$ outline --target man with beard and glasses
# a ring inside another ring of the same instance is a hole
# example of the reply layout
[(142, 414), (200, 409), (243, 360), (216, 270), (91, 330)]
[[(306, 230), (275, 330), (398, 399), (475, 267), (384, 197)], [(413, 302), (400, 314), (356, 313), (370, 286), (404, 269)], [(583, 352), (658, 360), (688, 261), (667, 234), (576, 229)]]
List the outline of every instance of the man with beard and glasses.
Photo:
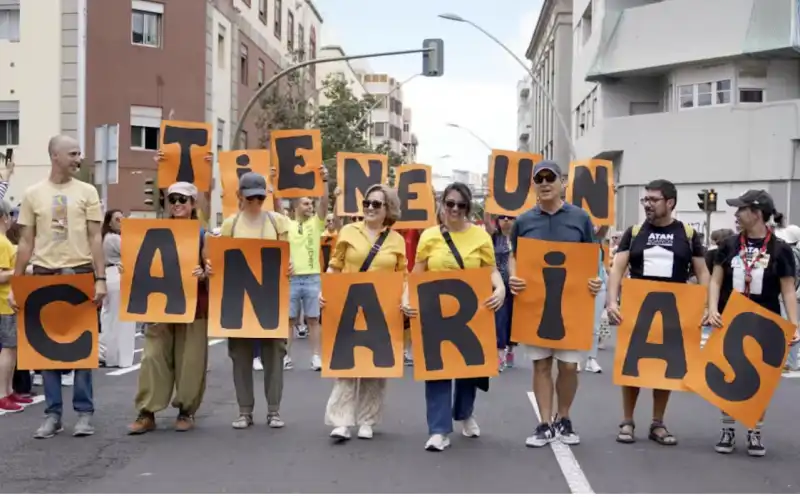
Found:
[[(716, 328), (723, 327), (721, 316), (732, 293), (736, 291), (773, 313), (781, 315), (781, 297), (784, 302), (791, 302), (795, 297), (795, 262), (791, 247), (777, 237), (768, 224), (773, 216), (778, 218), (771, 195), (763, 190), (748, 190), (739, 197), (725, 201), (728, 205), (737, 208), (736, 218), (742, 231), (726, 239), (717, 250), (709, 286), (708, 307), (708, 324)], [(721, 437), (715, 448), (716, 452), (724, 454), (732, 453), (735, 448), (735, 420), (723, 412)], [(766, 454), (761, 433), (765, 412), (754, 429), (747, 432), (748, 455), (759, 458)], [(797, 306), (786, 306), (787, 319), (796, 327), (798, 322)], [(797, 329), (790, 345), (800, 341)]]
[[(517, 242), (519, 238), (529, 238), (556, 242), (595, 243), (593, 226), (589, 215), (583, 210), (562, 200), (563, 184), (562, 171), (555, 162), (543, 161), (534, 166), (533, 177), (534, 187), (539, 201), (537, 206), (519, 216), (513, 226), (510, 237), (512, 253), (509, 259), (509, 286), (513, 294), (517, 295), (525, 290), (526, 282), (517, 276), (516, 263)], [(564, 444), (575, 445), (581, 440), (574, 430), (570, 418), (570, 410), (578, 388), (578, 366), (583, 360), (585, 352), (534, 347), (527, 347), (529, 356), (533, 361), (533, 391), (536, 397), (542, 421), (536, 428), (535, 433), (525, 441), (528, 447), (543, 447), (558, 437)], [(588, 281), (588, 289), (592, 295), (597, 295), (602, 283), (597, 277)], [(554, 357), (558, 365), (558, 378), (554, 385), (552, 370)], [(553, 416), (553, 403), (554, 389), (558, 395), (557, 416)]]
[[(708, 285), (709, 275), (705, 262), (702, 238), (692, 227), (673, 218), (672, 214), (677, 204), (677, 191), (674, 184), (665, 180), (655, 180), (645, 186), (645, 195), (641, 200), (647, 220), (642, 224), (630, 227), (624, 232), (615, 256), (607, 292), (607, 311), (610, 324), (619, 325), (623, 319), (620, 312), (619, 302), (620, 286), (627, 268), (631, 278), (665, 282), (684, 283), (688, 281), (693, 270), (700, 285)], [(662, 445), (677, 445), (677, 440), (667, 429), (663, 421), (670, 395), (670, 390), (653, 389), (653, 415), (648, 438)], [(634, 411), (640, 391), (640, 387), (622, 386), (623, 419), (616, 440), (621, 443), (634, 443)]]

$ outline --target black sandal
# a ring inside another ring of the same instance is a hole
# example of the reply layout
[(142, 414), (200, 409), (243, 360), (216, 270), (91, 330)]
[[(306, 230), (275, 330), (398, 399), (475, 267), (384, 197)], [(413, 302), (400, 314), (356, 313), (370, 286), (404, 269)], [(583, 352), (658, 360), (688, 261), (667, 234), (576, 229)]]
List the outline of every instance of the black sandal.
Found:
[[(662, 421), (653, 421), (650, 427), (649, 439), (661, 445), (668, 446), (673, 446), (678, 444), (677, 440), (674, 435), (669, 432), (666, 427)], [(661, 435), (656, 434), (656, 430), (663, 429), (664, 433)]]
[[(629, 444), (635, 443), (636, 441), (634, 434), (635, 426), (635, 422), (631, 421), (623, 421), (619, 426), (620, 430), (615, 440), (620, 443)], [(628, 432), (627, 428), (630, 428), (630, 432)]]

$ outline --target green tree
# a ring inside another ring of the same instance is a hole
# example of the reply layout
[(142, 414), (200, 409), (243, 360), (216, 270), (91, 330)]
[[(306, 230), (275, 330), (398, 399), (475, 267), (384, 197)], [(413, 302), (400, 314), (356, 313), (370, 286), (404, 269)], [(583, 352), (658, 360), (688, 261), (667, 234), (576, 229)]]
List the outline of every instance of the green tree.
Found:
[(259, 101), (260, 111), (257, 116), (256, 127), (261, 131), (259, 143), (260, 148), (268, 148), (271, 130), (292, 129), (305, 129), (311, 120), (309, 102), (310, 96), (305, 83), (306, 77), (306, 69), (292, 72), (267, 91), (265, 95)]

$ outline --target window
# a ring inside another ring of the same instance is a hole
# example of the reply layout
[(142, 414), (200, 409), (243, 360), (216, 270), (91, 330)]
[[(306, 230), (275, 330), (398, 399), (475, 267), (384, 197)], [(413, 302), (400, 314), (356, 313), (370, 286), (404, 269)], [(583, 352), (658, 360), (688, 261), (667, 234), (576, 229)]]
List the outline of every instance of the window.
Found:
[(739, 103), (760, 103), (764, 102), (764, 89), (741, 88), (739, 91)]
[(691, 108), (694, 107), (694, 89), (693, 85), (682, 85), (678, 87), (679, 91), (679, 104), (681, 109)]
[(294, 51), (294, 15), (290, 10), (287, 14), (287, 35), (286, 40), (287, 44), (287, 48), (290, 53)]
[(282, 0), (275, 0), (274, 7), (274, 34), (277, 39), (281, 40), (282, 28)]
[(240, 51), (240, 58), (239, 79), (241, 84), (248, 85), (248, 49), (245, 44), (241, 44)]
[(132, 44), (157, 48), (161, 48), (161, 42), (162, 20), (164, 5), (159, 3), (136, 0), (133, 2), (132, 15)]
[(387, 136), (386, 135), (386, 129), (387, 123), (383, 122), (377, 122), (375, 123), (374, 124), (374, 136), (379, 137)]
[(305, 36), (304, 27), (302, 24), (298, 24), (297, 28), (298, 30), (297, 45), (298, 43), (298, 53), (299, 61), (303, 61), (305, 58)]
[(407, 133), (408, 132), (410, 131), (410, 124), (407, 122), (406, 121), (403, 125), (403, 131)]
[(716, 103), (719, 105), (731, 103), (731, 80), (716, 81)]
[(259, 58), (258, 63), (257, 86), (260, 87), (264, 84), (265, 80), (265, 64), (263, 60)]
[(19, 145), (19, 119), (1, 120), (0, 118), (0, 146), (14, 146)]
[(266, 26), (267, 22), (267, 0), (259, 0), (259, 4), (258, 11), (259, 18)]
[(692, 85), (683, 85), (679, 86), (679, 101), (680, 109), (686, 109), (696, 107), (702, 107), (718, 105), (723, 105), (731, 103), (731, 95), (732, 89), (731, 80), (719, 80), (721, 81), (700, 83)]
[(225, 28), (221, 25), (219, 25), (218, 30), (217, 50), (218, 52), (218, 67), (224, 70), (225, 66), (225, 51), (225, 36), (226, 32)]
[[(316, 59), (316, 31), (313, 25), (310, 30), (309, 49), (309, 59)], [(315, 65), (309, 66), (313, 72), (315, 69)]]
[(580, 22), (581, 26), (581, 32), (582, 44), (584, 44), (591, 38), (592, 30), (592, 13), (593, 1), (590, 0), (583, 14)]
[(713, 104), (712, 83), (702, 83), (697, 85), (697, 106), (701, 107), (704, 106), (709, 106)]
[(7, 40), (13, 42), (20, 42), (20, 11), (18, 6), (11, 6), (13, 7), (0, 9), (0, 40)]
[(157, 150), (159, 145), (160, 131), (162, 116), (162, 109), (158, 107), (131, 106), (130, 111), (131, 137), (131, 148), (135, 150)]

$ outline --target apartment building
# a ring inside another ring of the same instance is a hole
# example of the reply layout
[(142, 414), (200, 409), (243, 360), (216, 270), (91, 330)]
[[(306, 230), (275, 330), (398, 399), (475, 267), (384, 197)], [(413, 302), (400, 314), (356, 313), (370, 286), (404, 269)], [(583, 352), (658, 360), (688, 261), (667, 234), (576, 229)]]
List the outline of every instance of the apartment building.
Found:
[(518, 141), (517, 151), (530, 152), (531, 148), (532, 116), (533, 114), (532, 100), (531, 98), (532, 84), (529, 76), (517, 82), (517, 143)]
[[(660, 176), (678, 184), (677, 217), (705, 232), (704, 215), (697, 207), (697, 193), (704, 188), (715, 188), (722, 199), (735, 196), (749, 188), (764, 188), (774, 196), (777, 208), (795, 220), (800, 216), (800, 120), (800, 41), (794, 32), (798, 17), (795, 0), (573, 0), (573, 134), (579, 156), (613, 160), (618, 188), (617, 224), (620, 228), (640, 221), (644, 216), (639, 202), (644, 184)], [(711, 228), (733, 227), (732, 209), (721, 201), (711, 221)]]
[[(329, 77), (333, 76), (344, 80), (355, 98), (360, 99), (366, 95), (367, 91), (362, 79), (364, 72), (362, 68), (355, 65), (355, 62), (345, 61), (338, 61), (321, 64), (317, 70), (317, 84), (318, 88), (322, 89), (324, 81)], [(340, 45), (328, 45), (320, 48), (319, 53), (319, 58), (329, 58), (344, 57), (348, 55)], [(324, 105), (328, 104), (328, 100), (321, 91), (319, 98), (319, 104)]]
[(372, 124), (371, 137), (372, 143), (376, 145), (382, 142), (389, 142), (390, 150), (400, 155), (404, 154), (405, 150), (403, 138), (404, 110), (402, 88), (402, 83), (386, 74), (376, 74), (368, 73), (361, 76), (367, 93), (378, 99), (377, 104), (371, 112), (371, 120)]
[(413, 114), (411, 108), (403, 108), (403, 129), (402, 133), (403, 153), (406, 163), (413, 163), (416, 161), (416, 157), (418, 145), (418, 139), (415, 133), (412, 132), (412, 118)]
[(540, 154), (546, 159), (553, 160), (566, 167), (571, 158), (569, 139), (557, 117), (560, 113), (568, 127), (571, 114), (573, 41), (572, 30), (572, 0), (544, 0), (540, 13), (525, 56), (530, 60), (537, 84), (533, 84), (528, 80), (525, 85), (518, 88), (520, 103), (524, 105), (526, 126), (520, 130), (520, 146), (524, 143), (528, 146), (520, 149)]
[[(150, 209), (144, 205), (144, 179), (155, 177), (154, 153), (159, 143), (160, 121), (173, 112), (176, 120), (215, 122), (215, 149), (232, 149), (231, 136), (245, 103), (265, 81), (296, 58), (315, 57), (322, 21), (311, 0), (295, 1), (269, 0), (161, 0), (39, 0), (35, 3), (16, 0), (0, 0), (0, 110), (0, 147), (13, 146), (18, 167), (9, 193), (14, 202), (27, 187), (45, 176), (50, 163), (46, 150), (48, 138), (61, 132), (79, 139), (85, 155), (84, 167), (90, 167), (94, 160), (94, 128), (104, 124), (120, 124), (118, 183), (109, 187), (109, 206), (145, 216)], [(258, 133), (255, 114), (247, 119), (239, 147), (257, 147)], [(211, 196), (211, 220), (220, 210), (218, 184)], [(304, 76), (310, 88), (315, 87), (315, 74)]]

